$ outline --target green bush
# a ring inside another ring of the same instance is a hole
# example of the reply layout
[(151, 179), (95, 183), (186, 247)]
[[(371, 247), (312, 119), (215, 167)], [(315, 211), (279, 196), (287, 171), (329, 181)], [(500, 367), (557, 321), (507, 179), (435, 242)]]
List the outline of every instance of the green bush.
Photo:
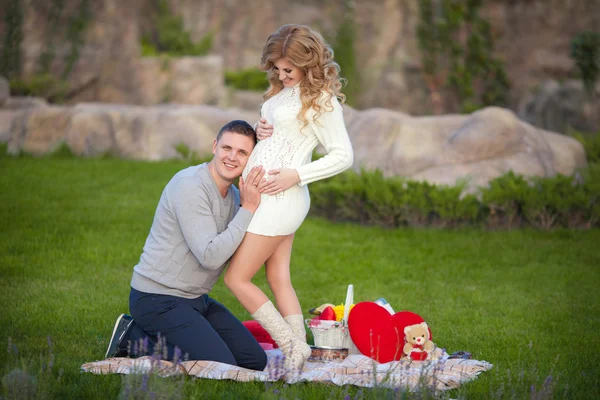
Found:
[(419, 19), (416, 28), (417, 43), (420, 51), (424, 78), (430, 92), (431, 100), (435, 113), (442, 113), (450, 108), (465, 113), (469, 113), (486, 106), (494, 105), (503, 106), (507, 103), (510, 84), (504, 63), (496, 56), (494, 49), (494, 37), (488, 21), (481, 11), (484, 3), (480, 0), (455, 1), (447, 0), (440, 1), (422, 0), (419, 3)]
[(587, 211), (588, 226), (596, 226), (600, 224), (600, 160), (599, 162), (591, 163), (582, 173), (584, 182), (583, 187), (588, 200)]
[(350, 212), (362, 203), (362, 217), (363, 221), (370, 224), (393, 225), (397, 225), (401, 223), (400, 219), (402, 215), (402, 202), (398, 200), (403, 198), (403, 181), (399, 179), (386, 179), (380, 171), (369, 173), (363, 170), (360, 175), (356, 174), (358, 179), (354, 180), (350, 193), (354, 199), (350, 202), (346, 212)]
[(528, 184), (524, 177), (515, 175), (512, 171), (489, 182), (488, 188), (482, 190), (482, 203), (486, 205), (489, 210), (489, 218), (494, 224), (503, 225), (510, 227), (521, 224), (521, 218), (523, 202), (529, 190)]
[(444, 186), (432, 186), (429, 195), (430, 200), (435, 217), (445, 226), (449, 225), (452, 226), (467, 224), (476, 224), (479, 222), (483, 212), (482, 206), (474, 194), (468, 194), (461, 198), (461, 196), (465, 189), (466, 184), (461, 184), (452, 187)]
[(390, 227), (409, 226), (435, 226), (446, 227), (469, 226), (485, 226), (489, 228), (512, 228), (529, 226), (545, 230), (557, 227), (587, 227), (598, 226), (600, 219), (600, 164), (592, 164), (582, 174), (583, 182), (577, 177), (558, 176), (550, 178), (535, 178), (527, 180), (522, 176), (510, 172), (491, 181), (487, 187), (479, 189), (478, 193), (465, 193), (465, 183), (454, 186), (444, 186), (421, 182), (405, 180), (397, 177), (387, 178), (379, 171), (347, 171), (330, 179), (311, 184), (311, 213), (337, 221), (346, 221)]
[(155, 21), (152, 33), (142, 36), (141, 45), (142, 56), (149, 56), (166, 55), (178, 57), (185, 56), (200, 56), (208, 54), (213, 45), (213, 33), (209, 31), (198, 43), (194, 43), (191, 39), (190, 34), (185, 29), (182, 18), (172, 14), (167, 1), (162, 0), (157, 3), (158, 8), (155, 17)]
[(2, 47), (0, 51), (0, 75), (4, 76), (9, 79), (20, 75), (22, 58), (21, 46), (24, 36), (23, 30), (24, 16), (24, 6), (21, 1), (7, 1), (3, 7), (4, 25)]
[(587, 157), (588, 163), (600, 163), (600, 131), (594, 135), (589, 134), (585, 135), (580, 132), (575, 132), (570, 135), (582, 143)]
[(43, 97), (49, 101), (59, 103), (64, 101), (69, 91), (69, 85), (65, 80), (57, 78), (50, 74), (39, 74), (24, 78), (14, 78), (9, 81), (11, 94), (15, 96), (26, 96)]
[(211, 157), (199, 155), (196, 151), (191, 150), (185, 143), (182, 142), (177, 144), (174, 148), (180, 158), (187, 161), (191, 165), (195, 165), (210, 161)]
[(149, 36), (143, 36), (141, 42), (141, 52), (143, 57), (153, 57), (163, 55), (176, 57), (189, 56), (202, 56), (208, 54), (213, 44), (213, 34), (209, 33), (202, 38), (200, 42), (196, 43), (192, 42), (187, 33), (186, 33), (181, 36), (164, 34), (170, 41), (166, 41), (165, 44), (158, 45), (153, 42)]
[(8, 154), (8, 143), (6, 142), (0, 142), (0, 158), (6, 157)]
[(342, 91), (346, 96), (346, 103), (351, 106), (356, 107), (358, 104), (358, 99), (360, 91), (360, 76), (358, 72), (356, 54), (356, 39), (357, 25), (355, 19), (354, 0), (344, 0), (343, 4), (342, 19), (337, 31), (333, 46), (335, 61), (339, 64), (341, 71), (341, 76), (347, 80)]
[(574, 177), (570, 177), (559, 175), (553, 178), (535, 178), (531, 180), (531, 185), (526, 195), (523, 199), (522, 212), (525, 219), (534, 227), (544, 229), (550, 229), (557, 225), (566, 226), (578, 225), (582, 222), (578, 220), (584, 216), (587, 200), (583, 187), (576, 182)]
[(238, 71), (225, 71), (225, 84), (234, 88), (242, 90), (249, 90), (263, 92), (270, 86), (265, 73), (257, 68), (249, 68)]
[(426, 225), (430, 222), (433, 211), (433, 208), (430, 199), (430, 193), (432, 189), (432, 185), (427, 182), (407, 181), (402, 187), (405, 191), (402, 201), (403, 205), (402, 209), (402, 213), (400, 221), (409, 225), (416, 226)]
[(579, 71), (581, 78), (588, 93), (592, 95), (597, 80), (600, 73), (600, 32), (585, 31), (575, 36), (571, 42), (571, 56), (575, 62)]

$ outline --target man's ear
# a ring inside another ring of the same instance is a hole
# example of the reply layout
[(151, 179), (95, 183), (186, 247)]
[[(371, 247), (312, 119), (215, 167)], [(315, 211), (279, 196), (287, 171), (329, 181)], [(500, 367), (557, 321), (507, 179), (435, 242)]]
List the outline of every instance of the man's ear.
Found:
[(217, 146), (217, 142), (216, 138), (213, 142), (212, 151), (213, 155), (217, 154), (216, 153)]

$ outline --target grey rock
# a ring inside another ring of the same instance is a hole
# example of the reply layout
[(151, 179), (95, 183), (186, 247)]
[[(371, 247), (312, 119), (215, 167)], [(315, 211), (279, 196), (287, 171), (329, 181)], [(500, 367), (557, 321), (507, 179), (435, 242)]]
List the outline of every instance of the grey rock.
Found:
[(527, 176), (549, 177), (558, 174), (570, 175), (587, 164), (584, 150), (581, 144), (573, 138), (536, 128), (520, 119), (511, 111), (496, 107), (490, 107), (468, 115), (451, 115), (431, 117), (414, 117), (384, 109), (375, 109), (364, 111), (347, 110), (345, 118), (355, 153), (355, 168), (379, 169), (387, 176), (401, 176), (415, 180), (425, 180), (433, 184), (453, 185), (462, 180), (466, 180), (471, 188), (485, 185), (491, 180), (510, 171)]
[(39, 97), (21, 96), (17, 96), (15, 97), (9, 97), (4, 104), (3, 109), (12, 110), (27, 109), (31, 108), (44, 107), (48, 106), (48, 102), (44, 99)]
[(2, 76), (0, 76), (0, 107), (3, 107), (6, 102), (10, 97), (10, 89), (8, 81)]
[(584, 90), (582, 82), (571, 80), (560, 83), (553, 80), (549, 80), (542, 83), (536, 93), (529, 93), (520, 101), (518, 112), (520, 117), (531, 124), (544, 129), (557, 132), (566, 133), (573, 129), (578, 131), (593, 132), (600, 130), (600, 85), (596, 88), (594, 96), (588, 95)]
[[(496, 107), (487, 108), (469, 115), (449, 115), (430, 117), (416, 117), (384, 109), (355, 110), (344, 106), (344, 117), (355, 155), (355, 169), (381, 169), (386, 176), (401, 176), (415, 180), (425, 180), (435, 184), (454, 185), (460, 180), (467, 180), (470, 188), (485, 185), (491, 180), (511, 170), (521, 175), (546, 177), (558, 174), (570, 175), (587, 164), (584, 150), (579, 142), (569, 137), (537, 128), (521, 120), (511, 111)], [(19, 114), (4, 116), (0, 113), (0, 127), (9, 125), (2, 118), (10, 119), (9, 150), (15, 154), (21, 150), (35, 154), (49, 152), (62, 142), (66, 142), (76, 155), (93, 156), (109, 153), (119, 157), (146, 160), (159, 160), (177, 157), (176, 145), (183, 144), (201, 156), (210, 156), (214, 137), (221, 126), (233, 119), (242, 119), (252, 124), (256, 121), (257, 113), (236, 109), (224, 109), (207, 105), (187, 105), (167, 104), (147, 107), (109, 104), (86, 103), (71, 107), (47, 107), (33, 108)]]

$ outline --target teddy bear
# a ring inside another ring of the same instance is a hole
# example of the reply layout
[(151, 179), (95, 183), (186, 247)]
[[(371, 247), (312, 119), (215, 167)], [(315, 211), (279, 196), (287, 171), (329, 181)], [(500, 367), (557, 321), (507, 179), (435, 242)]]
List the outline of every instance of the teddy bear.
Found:
[(405, 339), (405, 344), (403, 348), (403, 351), (406, 357), (416, 361), (423, 361), (431, 358), (431, 354), (435, 348), (435, 344), (430, 339), (430, 331), (426, 322), (423, 322), (418, 324), (406, 326), (404, 329)]

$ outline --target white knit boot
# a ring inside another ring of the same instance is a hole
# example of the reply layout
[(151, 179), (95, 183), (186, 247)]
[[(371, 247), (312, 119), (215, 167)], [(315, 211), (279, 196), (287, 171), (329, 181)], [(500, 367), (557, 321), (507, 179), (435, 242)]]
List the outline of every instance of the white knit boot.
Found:
[(287, 315), (284, 319), (290, 327), (294, 335), (305, 343), (307, 343), (306, 334), (306, 330), (304, 326), (304, 318), (302, 314), (296, 314), (292, 315)]
[(292, 330), (272, 303), (271, 301), (266, 301), (256, 312), (252, 314), (252, 317), (261, 324), (264, 329), (267, 330), (273, 339), (278, 345), (285, 357), (284, 366), (286, 373), (285, 378), (288, 383), (293, 383), (297, 382), (302, 371), (303, 366), (305, 362), (311, 355), (311, 349), (305, 342), (300, 340), (292, 331)]

